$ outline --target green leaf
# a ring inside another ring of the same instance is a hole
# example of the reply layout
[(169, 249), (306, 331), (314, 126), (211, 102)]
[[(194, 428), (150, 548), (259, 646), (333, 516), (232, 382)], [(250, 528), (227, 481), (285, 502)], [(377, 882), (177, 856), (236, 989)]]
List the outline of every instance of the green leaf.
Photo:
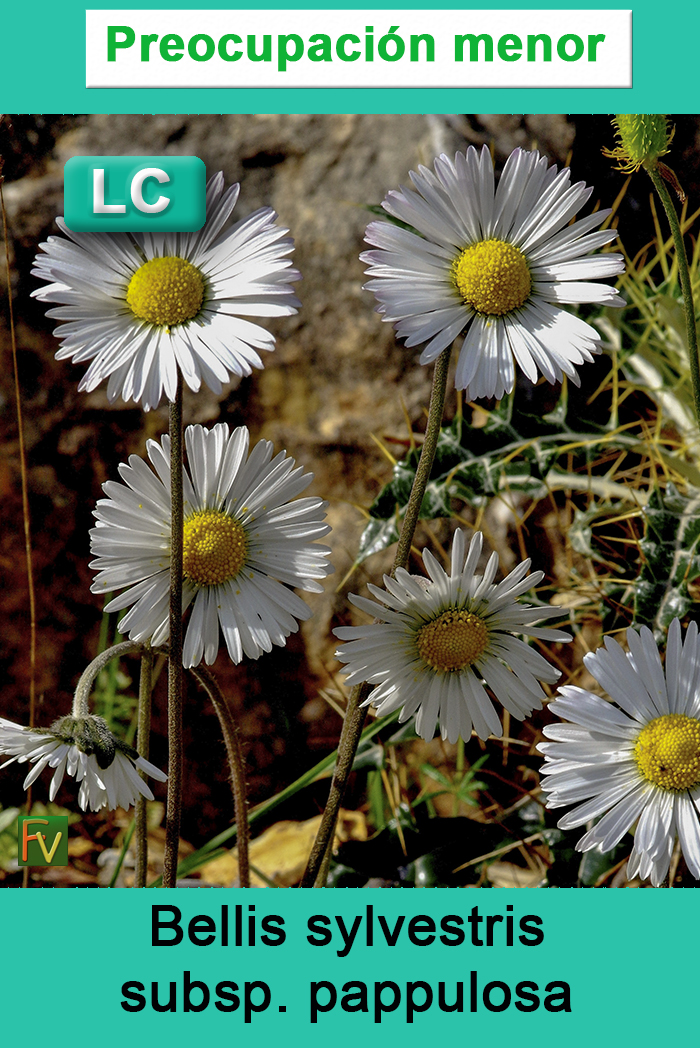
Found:
[(384, 767), (385, 761), (385, 751), (382, 745), (366, 740), (359, 745), (351, 770), (356, 771), (365, 769), (380, 770)]
[(635, 587), (635, 625), (645, 624), (653, 628), (658, 639), (662, 640), (673, 618), (685, 616), (694, 603), (687, 587), (700, 576), (700, 491), (691, 488), (687, 497), (681, 495), (670, 481), (663, 493), (660, 488), (654, 491), (644, 512), (645, 534), (640, 543), (643, 561)]
[(582, 887), (595, 887), (598, 880), (618, 863), (623, 855), (629, 850), (629, 842), (626, 846), (623, 842), (608, 852), (604, 853), (595, 848), (584, 853), (579, 868), (579, 881)]
[(420, 765), (420, 769), (424, 774), (449, 790), (452, 788), (452, 780), (437, 768), (429, 764), (425, 763)]
[(459, 785), (456, 795), (462, 801), (473, 806), (477, 806), (477, 800), (471, 795), (488, 787), (485, 782), (470, 777), (466, 777)]
[(415, 717), (412, 716), (393, 733), (386, 740), (387, 745), (393, 745), (402, 742), (413, 741), (419, 738), (415, 728)]
[[(434, 462), (420, 514), (424, 520), (452, 516), (459, 501), (477, 509), (497, 495), (511, 492), (523, 494), (536, 501), (543, 499), (551, 489), (566, 489), (629, 501), (633, 497), (623, 485), (613, 483), (590, 467), (599, 455), (602, 443), (606, 450), (618, 448), (631, 450), (638, 446), (638, 438), (626, 432), (612, 433), (612, 415), (603, 423), (581, 421), (563, 394), (552, 410), (540, 416), (532, 413), (532, 407), (525, 396), (521, 408), (517, 396), (512, 395), (499, 403), (489, 414), (485, 426), (477, 429), (468, 426), (460, 416), (442, 428), (438, 438)], [(370, 508), (370, 520), (363, 534), (356, 564), (396, 541), (398, 533), (397, 523), (404, 514), (414, 480), (420, 454), (418, 449), (412, 449), (394, 466), (392, 478), (381, 490)]]
[(383, 520), (372, 519), (367, 525), (361, 537), (359, 549), (355, 563), (359, 564), (368, 557), (375, 553), (385, 549), (398, 540), (398, 530), (393, 519)]

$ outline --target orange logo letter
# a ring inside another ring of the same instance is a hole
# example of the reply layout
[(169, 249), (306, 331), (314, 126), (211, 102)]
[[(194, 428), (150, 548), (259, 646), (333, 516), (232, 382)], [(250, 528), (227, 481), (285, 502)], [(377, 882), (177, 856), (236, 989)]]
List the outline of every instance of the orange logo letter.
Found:
[[(48, 819), (35, 818), (28, 818), (23, 821), (22, 834), (22, 858), (23, 862), (28, 862), (28, 842), (31, 840), (37, 840), (41, 837), (40, 845), (45, 856), (48, 855), (43, 845), (43, 835), (35, 833), (28, 835), (27, 828), (30, 823), (40, 823), (44, 825), (48, 825)], [(55, 846), (51, 854), (52, 856), (55, 850)]]

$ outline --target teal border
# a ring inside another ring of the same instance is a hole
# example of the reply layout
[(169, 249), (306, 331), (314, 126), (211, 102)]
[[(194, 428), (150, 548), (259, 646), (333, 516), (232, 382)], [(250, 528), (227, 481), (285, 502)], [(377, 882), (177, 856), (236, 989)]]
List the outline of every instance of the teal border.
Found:
[[(512, 112), (603, 112), (620, 110), (640, 112), (686, 112), (697, 109), (697, 46), (700, 17), (697, 6), (685, 2), (664, 8), (649, 0), (610, 4), (587, 2), (492, 3), (475, 0), (474, 9), (633, 9), (633, 87), (628, 89), (336, 89), (242, 90), (220, 89), (85, 89), (85, 8), (117, 9), (83, 0), (35, 0), (30, 4), (5, 4), (2, 20), (4, 42), (0, 70), (0, 98), (4, 112), (181, 113), (319, 113)], [(153, 0), (136, 4), (125, 0), (118, 7), (171, 10), (196, 7), (227, 10), (234, 5), (208, 0), (197, 6), (190, 0)], [(247, 0), (243, 6), (254, 9), (365, 8), (367, 3), (322, 3), (312, 0), (285, 4)], [(400, 24), (401, 11), (425, 8), (425, 0), (409, 0), (396, 9), (396, 23)], [(440, 8), (462, 11), (469, 9), (453, 0), (440, 0)], [(391, 10), (393, 5), (382, 3), (377, 8)], [(665, 70), (659, 63), (662, 57), (668, 64)]]
[[(644, 1046), (665, 1043), (670, 1036), (693, 1043), (696, 1036), (696, 967), (688, 950), (700, 912), (700, 897), (683, 890), (434, 891), (371, 890), (309, 891), (166, 890), (85, 891), (79, 896), (55, 890), (0, 892), (0, 917), (3, 927), (3, 1036), (9, 1046), (40, 1039), (55, 1048), (70, 1048), (88, 1036), (104, 1048), (122, 1048), (126, 1044), (166, 1043), (175, 1047), (195, 1043), (274, 1043), (332, 1044), (336, 1048), (381, 1048), (399, 1036), (402, 1044), (448, 1043), (515, 1044), (532, 1048), (548, 1043), (584, 1048), (597, 1043)], [(327, 979), (340, 989), (346, 981), (395, 981), (404, 992), (408, 981), (426, 980), (436, 993), (441, 980), (450, 994), (459, 980), (465, 984), (464, 1012), (444, 1013), (434, 1007), (407, 1024), (403, 1005), (376, 1025), (373, 1015), (345, 1013), (338, 1007), (313, 1025), (309, 1021), (309, 983)], [(412, 945), (404, 932), (396, 946), (390, 949), (376, 932), (379, 913), (393, 928), (397, 917), (460, 915), (464, 921), (476, 905), (481, 915), (506, 915), (511, 905), (516, 928), (524, 914), (540, 917), (545, 938), (541, 945), (485, 946)], [(197, 915), (209, 916), (219, 930), (221, 905), (233, 906), (254, 907), (259, 932), (262, 915), (281, 915), (288, 938), (282, 946), (210, 945), (151, 946), (151, 908), (151, 904), (180, 907), (184, 925)], [(566, 981), (571, 987), (571, 1013), (538, 1011), (471, 1012), (467, 1003), (471, 971), (478, 972), (478, 986), (497, 979), (513, 987), (521, 980), (535, 981), (541, 990), (550, 981)], [(214, 990), (218, 981), (266, 981), (272, 994), (270, 1008), (245, 1026), (241, 1010), (226, 1014), (216, 1010), (213, 1001), (205, 1011), (182, 1013), (182, 978), (185, 971)], [(363, 929), (347, 957), (338, 957), (335, 944), (314, 947), (306, 941), (308, 916), (323, 913), (335, 926), (336, 914), (352, 925), (354, 915), (366, 915), (368, 905), (374, 907), (375, 945), (366, 946)], [(178, 1013), (127, 1012), (121, 1007), (123, 983), (138, 980), (146, 987), (158, 980), (161, 999), (167, 999), (170, 979), (177, 984)]]
[[(439, 1037), (538, 1046), (555, 1037), (569, 1048), (588, 1048), (594, 1042), (649, 1045), (676, 1036), (696, 1037), (696, 993), (695, 932), (700, 916), (700, 897), (680, 891), (546, 891), (538, 892), (404, 891), (276, 892), (264, 891), (132, 892), (84, 890), (82, 896), (47, 890), (0, 891), (0, 920), (3, 930), (0, 968), (5, 1009), (3, 1036), (12, 1045), (45, 1036), (53, 1048), (68, 1048), (88, 1035), (104, 1048), (166, 1037), (173, 1048), (207, 1036), (226, 1044), (241, 1038), (328, 1044), (337, 1048), (384, 1046), (392, 1035), (408, 1045)], [(633, 85), (631, 89), (300, 90), (86, 90), (85, 85), (85, 4), (72, 0), (4, 4), (0, 108), (8, 113), (363, 113), (468, 112), (690, 112), (698, 108), (697, 67), (698, 7), (686, 2), (663, 7), (645, 0), (630, 4), (572, 3), (573, 8), (633, 8)], [(402, 1010), (386, 1017), (380, 1027), (370, 1017), (336, 1012), (324, 1022), (311, 1027), (305, 1005), (310, 980), (389, 980), (468, 981), (472, 969), (485, 980), (566, 979), (572, 986), (573, 1013), (424, 1014), (408, 1027)], [(370, 904), (383, 914), (466, 913), (476, 904), (483, 913), (536, 913), (545, 920), (546, 941), (538, 948), (356, 947), (348, 958), (307, 945), (302, 929), (310, 913), (355, 915)], [(266, 980), (288, 1012), (270, 1011), (246, 1027), (239, 1013), (127, 1014), (119, 1006), (121, 984), (128, 979), (181, 981), (185, 969), (196, 979)], [(159, 949), (150, 946), (150, 906), (154, 903), (179, 905), (187, 916), (214, 913), (223, 903), (255, 905), (258, 913), (282, 913), (295, 938), (279, 950), (193, 946)], [(478, 0), (474, 8), (558, 9), (562, 2), (491, 3)], [(196, 6), (191, 0), (118, 5), (169, 10)], [(326, 9), (332, 5), (307, 0), (273, 7)], [(425, 7), (425, 0), (413, 0), (396, 9), (398, 25), (401, 11)], [(201, 6), (225, 10), (233, 5), (207, 0)], [(464, 11), (464, 4), (440, 0), (440, 7)], [(267, 9), (274, 5), (246, 0), (245, 7)], [(341, 0), (337, 6), (364, 8)]]

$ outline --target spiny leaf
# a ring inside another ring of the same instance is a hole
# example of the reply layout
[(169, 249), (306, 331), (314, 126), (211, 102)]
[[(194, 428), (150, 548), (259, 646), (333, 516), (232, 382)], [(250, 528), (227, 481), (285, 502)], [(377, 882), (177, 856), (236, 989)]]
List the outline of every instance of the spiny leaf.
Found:
[(646, 624), (653, 628), (658, 640), (662, 640), (673, 617), (682, 618), (694, 603), (687, 587), (700, 576), (700, 490), (689, 489), (689, 497), (681, 496), (674, 484), (669, 482), (664, 493), (659, 489), (654, 491), (644, 512), (646, 525), (645, 535), (640, 544), (644, 560), (635, 588), (635, 625)]
[[(532, 404), (528, 402), (521, 409), (515, 396), (507, 397), (491, 411), (484, 427), (476, 429), (468, 426), (460, 416), (442, 428), (438, 438), (434, 462), (420, 514), (423, 519), (452, 516), (456, 501), (481, 508), (489, 499), (506, 492), (518, 492), (536, 501), (545, 498), (552, 489), (592, 490), (591, 486), (605, 487), (605, 497), (620, 496), (624, 489), (601, 476), (591, 476), (589, 468), (599, 455), (602, 441), (607, 449), (616, 448), (634, 449), (639, 439), (625, 432), (611, 433), (608, 419), (604, 425), (580, 422), (563, 394), (552, 410), (542, 416), (532, 413)], [(398, 533), (397, 522), (402, 517), (409, 499), (420, 455), (419, 449), (413, 449), (394, 466), (392, 479), (381, 490), (370, 508), (370, 520), (363, 534), (357, 563), (395, 541)], [(564, 455), (573, 457), (575, 471), (561, 469), (557, 463)]]
[(383, 520), (379, 519), (371, 519), (365, 528), (361, 537), (359, 548), (355, 564), (359, 564), (369, 556), (386, 548), (398, 540), (398, 531), (394, 519)]

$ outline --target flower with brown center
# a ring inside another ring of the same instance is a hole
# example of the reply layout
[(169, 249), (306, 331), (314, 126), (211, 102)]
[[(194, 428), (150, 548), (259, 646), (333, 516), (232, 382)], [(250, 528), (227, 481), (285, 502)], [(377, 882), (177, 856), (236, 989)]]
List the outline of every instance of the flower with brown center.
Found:
[(426, 739), (433, 738), (437, 722), (443, 737), (454, 743), (458, 737), (469, 739), (473, 728), (482, 739), (503, 733), (485, 684), (511, 714), (521, 720), (540, 705), (544, 695), (539, 682), (554, 683), (560, 674), (537, 652), (513, 633), (554, 641), (570, 641), (569, 634), (533, 624), (559, 612), (556, 608), (521, 604), (517, 599), (543, 579), (542, 571), (527, 576), (530, 561), (521, 562), (501, 583), (494, 583), (499, 558), (493, 553), (482, 574), (476, 573), (482, 547), (482, 533), (476, 532), (467, 551), (464, 533), (459, 529), (454, 536), (449, 575), (427, 549), (422, 558), (430, 580), (419, 579), (399, 568), (394, 579), (384, 576), (385, 590), (369, 585), (374, 601), (351, 595), (352, 603), (378, 620), (366, 626), (340, 627), (333, 632), (346, 643), (336, 652), (349, 674), (347, 683), (353, 685), (365, 681), (377, 685), (368, 700), (383, 714), (401, 709), (400, 722), (416, 715), (416, 732)]

